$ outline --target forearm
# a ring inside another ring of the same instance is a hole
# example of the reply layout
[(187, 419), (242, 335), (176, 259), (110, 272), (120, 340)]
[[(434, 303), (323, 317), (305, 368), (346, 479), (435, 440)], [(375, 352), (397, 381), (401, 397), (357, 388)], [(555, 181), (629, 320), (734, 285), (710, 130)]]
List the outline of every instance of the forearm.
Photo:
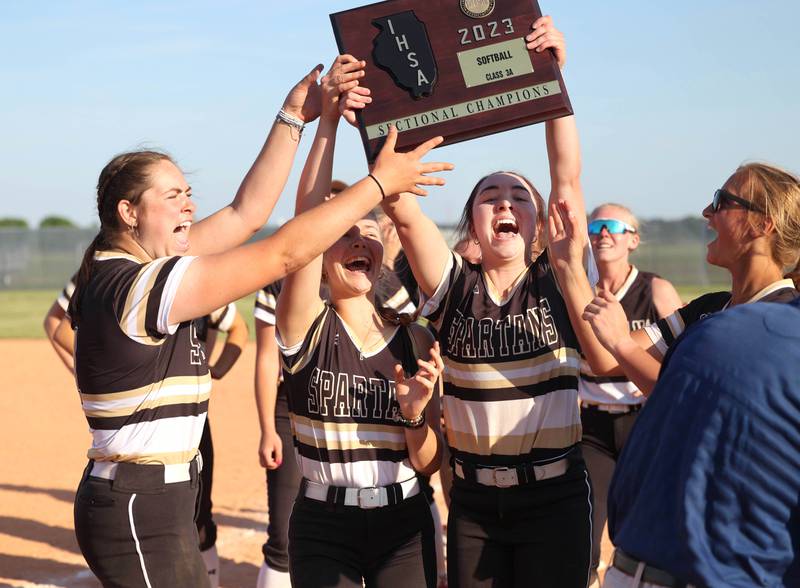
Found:
[(593, 299), (594, 295), (585, 272), (582, 266), (561, 267), (554, 265), (554, 269), (556, 273), (573, 330), (581, 347), (582, 352), (594, 373), (598, 375), (608, 375), (619, 369), (618, 361), (605, 349), (595, 335), (588, 321), (582, 318), (583, 311)]
[(257, 321), (256, 328), (257, 347), (255, 371), (255, 399), (261, 433), (275, 432), (275, 413), (280, 367), (279, 353), (275, 336), (275, 327)]
[(276, 430), (275, 418), (278, 387), (278, 375), (277, 370), (270, 369), (270, 367), (257, 362), (256, 366), (255, 381), (255, 399), (260, 429), (262, 435)]
[(546, 138), (551, 181), (550, 205), (560, 202), (566, 203), (575, 216), (581, 235), (586, 242), (584, 249), (588, 244), (585, 205), (580, 181), (581, 167), (580, 149), (577, 128), (574, 115), (553, 120), (547, 121), (546, 126)]
[(626, 338), (613, 349), (613, 355), (624, 373), (637, 387), (645, 396), (649, 396), (655, 386), (661, 366), (660, 362), (651, 355), (631, 338)]
[(339, 117), (325, 117), (320, 119), (311, 148), (302, 171), (298, 186), (295, 214), (301, 213), (324, 201), (330, 193), (334, 151)]
[(275, 432), (276, 428), (275, 419), (276, 412), (275, 409), (277, 400), (278, 380), (272, 381), (269, 377), (256, 372), (255, 400), (260, 430), (262, 434), (269, 432)]
[(426, 424), (417, 429), (405, 428), (405, 437), (410, 461), (413, 467), (418, 473), (430, 476), (439, 469), (441, 462), (442, 443), (434, 423), (429, 423), (426, 414)]
[(74, 373), (74, 359), (73, 354), (68, 351), (64, 348), (54, 339), (49, 339), (57, 355), (62, 362), (65, 366), (70, 372)]
[(47, 337), (59, 358), (65, 366), (70, 372), (74, 373), (74, 334), (71, 328), (70, 321), (58, 306), (59, 313), (49, 313), (45, 319), (44, 327)]
[(558, 193), (560, 188), (567, 188), (570, 192), (569, 196), (574, 196), (574, 187), (579, 184), (581, 169), (581, 161), (579, 140), (575, 116), (568, 116), (547, 121), (545, 131), (551, 182), (554, 192)]
[[(319, 293), (322, 271), (322, 256), (320, 255), (304, 266), (285, 277), (276, 316), (282, 339), (289, 346), (302, 339), (319, 311), (320, 301)], [(322, 116), (299, 181), (295, 209), (297, 215), (323, 202), (330, 192), (333, 158), (338, 120), (338, 116), (334, 119)]]
[[(374, 182), (367, 177), (335, 198), (323, 203), (289, 221), (272, 235), (258, 242), (241, 246), (223, 253), (200, 257), (190, 264), (182, 280), (170, 314), (170, 323), (180, 322), (202, 316), (232, 301), (240, 298), (302, 267), (323, 252), (350, 227), (381, 200), (381, 195)], [(240, 268), (249, 268), (244, 273)]]
[(387, 198), (383, 205), (385, 211), (394, 223), (404, 252), (421, 291), (427, 296), (431, 296), (438, 285), (450, 255), (449, 247), (435, 223), (423, 213), (416, 199), (407, 193), (398, 196)]
[(267, 221), (288, 178), (299, 143), (300, 137), (297, 129), (276, 120), (259, 154), (243, 180), (231, 205), (241, 220), (243, 230), (249, 230), (251, 234), (261, 228)]
[(243, 180), (233, 201), (227, 206), (192, 227), (190, 255), (205, 255), (224, 251), (243, 243), (262, 227), (267, 221), (287, 180), (298, 145), (298, 131), (288, 125), (275, 121), (264, 144), (255, 161)]

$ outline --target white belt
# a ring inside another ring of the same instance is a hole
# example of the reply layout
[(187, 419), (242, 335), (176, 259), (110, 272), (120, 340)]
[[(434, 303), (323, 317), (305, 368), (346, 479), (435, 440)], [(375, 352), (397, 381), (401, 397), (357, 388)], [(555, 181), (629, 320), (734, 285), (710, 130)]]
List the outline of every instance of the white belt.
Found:
[[(487, 467), (475, 465), (475, 481), (482, 485), (503, 488), (516, 486), (533, 480), (524, 480), (520, 481), (517, 467)], [(553, 462), (540, 465), (531, 465), (527, 464), (520, 466), (527, 471), (532, 471), (535, 480), (539, 481), (557, 477), (565, 474), (569, 466), (569, 460), (564, 458)], [(469, 479), (465, 473), (462, 463), (456, 459), (454, 463), (454, 472), (460, 479)]]
[[(339, 497), (334, 503), (346, 506), (357, 506), (363, 509), (369, 509), (387, 506), (391, 504), (389, 494), (388, 487), (351, 488), (337, 487), (338, 493), (344, 492), (344, 498)], [(305, 497), (324, 502), (329, 502), (329, 492), (332, 486), (311, 481), (305, 479)], [(418, 479), (414, 477), (399, 483), (402, 495), (396, 502), (415, 496), (420, 490)]]
[[(193, 461), (197, 461), (198, 472), (202, 470), (202, 456), (198, 453), (196, 457), (189, 463), (174, 464), (164, 465), (164, 483), (174, 483), (187, 481), (191, 480), (190, 468)], [(95, 461), (90, 472), (90, 476), (102, 478), (110, 480), (114, 480), (119, 463), (110, 461)], [(149, 464), (136, 464), (145, 467)]]
[(624, 414), (639, 409), (642, 404), (598, 404), (581, 401), (581, 408), (592, 408), (603, 412), (607, 412), (613, 414)]

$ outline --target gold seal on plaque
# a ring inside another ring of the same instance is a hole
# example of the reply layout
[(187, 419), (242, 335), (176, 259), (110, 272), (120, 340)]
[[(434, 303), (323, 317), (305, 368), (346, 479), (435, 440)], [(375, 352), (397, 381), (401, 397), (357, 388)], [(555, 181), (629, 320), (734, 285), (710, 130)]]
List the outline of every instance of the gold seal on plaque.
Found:
[(466, 16), (477, 19), (485, 17), (492, 13), (495, 7), (495, 0), (459, 0), (460, 7), (462, 11)]

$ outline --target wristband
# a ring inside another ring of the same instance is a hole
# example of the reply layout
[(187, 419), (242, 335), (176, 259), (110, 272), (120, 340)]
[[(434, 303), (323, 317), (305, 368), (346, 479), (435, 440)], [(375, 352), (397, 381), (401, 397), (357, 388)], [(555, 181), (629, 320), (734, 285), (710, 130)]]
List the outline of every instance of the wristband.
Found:
[(370, 173), (367, 177), (371, 178), (377, 185), (380, 191), (383, 200), (387, 197), (382, 186), (380, 182), (374, 175)]
[(298, 135), (302, 136), (305, 124), (302, 120), (288, 113), (281, 108), (276, 116), (276, 120), (291, 127), (296, 129), (298, 131)]
[(425, 423), (425, 412), (420, 413), (420, 415), (413, 419), (406, 419), (399, 410), (398, 412), (398, 422), (407, 428), (416, 429), (422, 427)]

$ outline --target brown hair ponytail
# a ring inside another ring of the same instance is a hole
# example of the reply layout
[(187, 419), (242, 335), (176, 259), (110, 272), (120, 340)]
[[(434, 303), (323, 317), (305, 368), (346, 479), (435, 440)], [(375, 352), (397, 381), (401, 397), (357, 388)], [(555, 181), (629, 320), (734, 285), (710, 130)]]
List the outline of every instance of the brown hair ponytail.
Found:
[(98, 179), (97, 190), (97, 204), (100, 227), (99, 231), (86, 250), (76, 277), (75, 289), (68, 310), (73, 328), (77, 327), (80, 322), (82, 291), (91, 279), (96, 251), (112, 248), (114, 239), (123, 229), (117, 211), (118, 203), (123, 200), (128, 200), (134, 205), (138, 204), (142, 194), (149, 186), (149, 167), (162, 160), (173, 162), (169, 155), (155, 151), (135, 151), (117, 155), (103, 168)]

